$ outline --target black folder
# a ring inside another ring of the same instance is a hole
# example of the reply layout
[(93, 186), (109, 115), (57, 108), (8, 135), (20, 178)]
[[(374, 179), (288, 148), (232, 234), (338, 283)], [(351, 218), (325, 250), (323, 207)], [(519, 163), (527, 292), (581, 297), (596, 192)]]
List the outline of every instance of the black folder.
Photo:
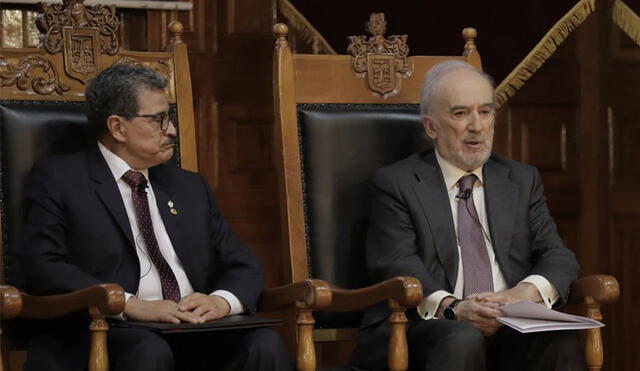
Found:
[(168, 323), (148, 322), (126, 321), (112, 321), (111, 325), (116, 327), (137, 328), (146, 329), (165, 334), (172, 333), (200, 332), (245, 329), (268, 327), (281, 324), (283, 320), (269, 318), (241, 315), (233, 315), (212, 321), (203, 323), (182, 323), (176, 324)]

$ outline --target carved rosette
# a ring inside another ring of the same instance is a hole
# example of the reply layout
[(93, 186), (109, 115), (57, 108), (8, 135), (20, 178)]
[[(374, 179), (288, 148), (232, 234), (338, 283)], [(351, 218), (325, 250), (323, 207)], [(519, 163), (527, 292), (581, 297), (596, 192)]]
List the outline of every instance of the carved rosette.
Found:
[(62, 50), (64, 55), (65, 71), (72, 77), (86, 83), (97, 71), (102, 54), (114, 55), (118, 52), (119, 44), (117, 33), (120, 24), (115, 12), (115, 6), (94, 5), (90, 8), (85, 7), (82, 0), (63, 0), (63, 4), (41, 4), (42, 12), (36, 23), (43, 35), (43, 46), (48, 53), (55, 54)]
[(36, 93), (43, 95), (48, 95), (55, 92), (61, 95), (71, 88), (61, 83), (57, 72), (52, 64), (44, 57), (37, 55), (28, 55), (20, 60), (16, 66), (8, 64), (0, 57), (0, 86), (10, 86), (14, 85), (19, 89), (25, 91), (29, 91), (29, 84)]
[(368, 86), (371, 91), (385, 98), (400, 91), (400, 84), (401, 78), (408, 77), (412, 72), (407, 57), (409, 49), (406, 43), (407, 35), (395, 35), (385, 38), (386, 28), (386, 21), (383, 13), (372, 13), (369, 20), (366, 24), (366, 29), (372, 36), (368, 38), (364, 35), (347, 37), (350, 42), (347, 51), (353, 55), (353, 69), (357, 76), (362, 77), (367, 76)]

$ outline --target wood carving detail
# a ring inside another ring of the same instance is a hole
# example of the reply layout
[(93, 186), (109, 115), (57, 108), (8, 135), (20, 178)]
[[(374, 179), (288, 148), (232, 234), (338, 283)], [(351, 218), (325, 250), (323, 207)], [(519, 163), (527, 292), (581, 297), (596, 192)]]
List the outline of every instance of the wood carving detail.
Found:
[(100, 52), (110, 55), (114, 55), (118, 52), (119, 44), (117, 34), (120, 24), (114, 6), (93, 5), (91, 8), (87, 8), (83, 5), (84, 0), (63, 0), (63, 4), (51, 4), (53, 5), (42, 4), (42, 13), (38, 18), (36, 22), (39, 29), (44, 35), (44, 46), (47, 51), (52, 54), (56, 53), (62, 50), (64, 37), (63, 32), (64, 28), (79, 29), (88, 29), (93, 28), (98, 30), (100, 42)]
[(160, 60), (154, 61), (140, 61), (132, 57), (127, 56), (119, 59), (111, 65), (113, 66), (118, 65), (122, 65), (143, 66), (151, 69), (157, 72), (166, 78), (171, 82), (171, 68), (170, 64), (169, 59)]
[(38, 17), (36, 23), (39, 29), (43, 34), (43, 46), (48, 53), (54, 54), (63, 51), (65, 72), (71, 77), (85, 83), (96, 74), (101, 62), (102, 54), (114, 55), (118, 52), (119, 44), (117, 33), (120, 24), (115, 12), (115, 6), (94, 5), (90, 8), (85, 7), (82, 0), (63, 0), (63, 4), (41, 4), (42, 12)]
[(407, 35), (392, 35), (385, 39), (386, 27), (386, 21), (383, 13), (372, 13), (365, 27), (367, 32), (372, 35), (369, 39), (364, 35), (347, 37), (350, 42), (347, 51), (353, 55), (353, 69), (357, 76), (362, 77), (367, 76), (369, 89), (385, 98), (400, 91), (400, 84), (401, 78), (410, 76), (411, 70), (407, 57), (409, 49), (406, 43)]
[(58, 74), (54, 66), (44, 57), (37, 55), (29, 55), (18, 62), (17, 66), (9, 65), (0, 57), (0, 84), (2, 87), (15, 85), (18, 89), (25, 91), (29, 91), (29, 82), (31, 82), (31, 86), (34, 92), (43, 95), (48, 95), (55, 92), (62, 95), (71, 88), (60, 82)]

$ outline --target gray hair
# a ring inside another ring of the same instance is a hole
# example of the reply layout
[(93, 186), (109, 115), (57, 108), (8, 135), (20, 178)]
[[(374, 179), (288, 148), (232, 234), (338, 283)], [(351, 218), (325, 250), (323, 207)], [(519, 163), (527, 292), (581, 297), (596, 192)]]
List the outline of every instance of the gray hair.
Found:
[(94, 135), (99, 138), (107, 129), (106, 121), (109, 116), (115, 114), (131, 120), (138, 112), (139, 108), (138, 95), (143, 89), (153, 89), (162, 90), (167, 87), (168, 80), (152, 69), (138, 65), (115, 65), (104, 70), (88, 83), (85, 92), (86, 101), (85, 105), (87, 116)]
[[(429, 115), (429, 108), (437, 85), (446, 75), (453, 71), (463, 69), (470, 70), (477, 73), (484, 78), (485, 78), (492, 88), (494, 88), (494, 82), (492, 77), (484, 73), (468, 63), (460, 60), (450, 60), (440, 63), (431, 68), (427, 73), (425, 81), (422, 90), (422, 97), (420, 105), (420, 112), (421, 116)], [(494, 102), (495, 100), (495, 92), (494, 94)]]

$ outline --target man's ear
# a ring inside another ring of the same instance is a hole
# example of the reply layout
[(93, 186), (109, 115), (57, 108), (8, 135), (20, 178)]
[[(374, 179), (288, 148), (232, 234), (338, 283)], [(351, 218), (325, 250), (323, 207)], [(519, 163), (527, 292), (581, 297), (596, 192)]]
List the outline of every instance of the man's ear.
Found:
[(437, 133), (434, 120), (428, 115), (423, 115), (422, 120), (423, 126), (427, 135), (434, 141), (437, 137)]
[(107, 119), (107, 129), (111, 135), (116, 141), (121, 142), (126, 142), (126, 132), (127, 128), (124, 122), (123, 118), (117, 115), (110, 115)]

